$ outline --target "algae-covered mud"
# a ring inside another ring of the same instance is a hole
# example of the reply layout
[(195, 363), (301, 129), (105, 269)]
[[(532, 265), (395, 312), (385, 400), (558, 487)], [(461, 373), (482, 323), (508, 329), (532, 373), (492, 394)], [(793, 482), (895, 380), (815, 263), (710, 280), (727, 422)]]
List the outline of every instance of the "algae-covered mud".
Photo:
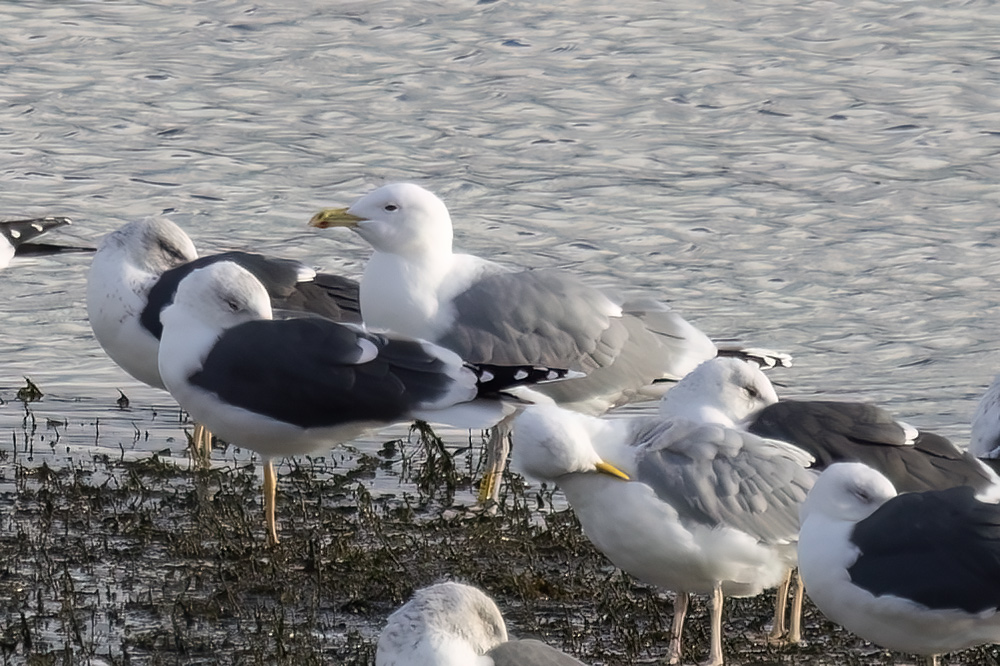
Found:
[[(557, 490), (527, 486), (518, 478), (505, 483), (501, 506), (494, 516), (470, 509), (481, 449), (478, 439), (443, 442), (425, 429), (400, 430), (402, 437), (385, 442), (375, 456), (345, 446), (322, 457), (287, 460), (280, 466), (278, 511), (282, 543), (270, 548), (264, 539), (258, 464), (217, 443), (212, 469), (195, 470), (183, 457), (185, 424), (154, 427), (150, 411), (119, 405), (136, 441), (162, 440), (162, 451), (130, 456), (131, 442), (123, 441), (116, 455), (106, 445), (88, 458), (59, 465), (58, 449), (128, 433), (113, 422), (70, 422), (36, 417), (37, 401), (2, 405), (10, 439), (0, 458), (0, 654), (4, 664), (373, 664), (375, 641), (385, 617), (417, 588), (447, 577), (476, 583), (497, 599), (514, 634), (541, 638), (597, 666), (660, 663), (666, 648), (671, 595), (641, 584), (616, 570), (589, 544)], [(894, 657), (849, 635), (808, 608), (804, 646), (771, 648), (763, 642), (771, 615), (771, 597), (728, 601), (727, 655), (732, 664), (891, 664)], [(684, 636), (694, 658), (708, 650), (705, 600), (697, 599)], [(952, 655), (945, 663), (997, 664), (995, 648)]]

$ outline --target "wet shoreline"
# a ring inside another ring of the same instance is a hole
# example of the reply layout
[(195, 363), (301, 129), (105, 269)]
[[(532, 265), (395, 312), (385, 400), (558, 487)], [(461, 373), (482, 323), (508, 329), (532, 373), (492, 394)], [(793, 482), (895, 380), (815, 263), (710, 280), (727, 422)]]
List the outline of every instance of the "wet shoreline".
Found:
[[(659, 664), (666, 650), (671, 597), (620, 573), (588, 543), (557, 490), (526, 486), (518, 479), (504, 483), (500, 511), (490, 516), (470, 509), (481, 449), (476, 441), (442, 443), (430, 433), (412, 429), (405, 438), (387, 441), (375, 455), (344, 446), (326, 456), (284, 460), (279, 472), (278, 521), (282, 542), (272, 549), (264, 538), (259, 465), (250, 460), (226, 462), (198, 471), (177, 454), (186, 433), (176, 425), (168, 449), (145, 455), (114, 455), (106, 448), (63, 468), (30, 458), (28, 446), (60, 446), (99, 439), (99, 424), (40, 424), (33, 411), (42, 403), (26, 403), (21, 429), (12, 431), (15, 446), (0, 459), (0, 481), (3, 528), (0, 532), (0, 655), (4, 664), (372, 664), (376, 637), (386, 616), (420, 587), (448, 577), (478, 584), (498, 600), (514, 635), (541, 638), (594, 665)], [(727, 600), (726, 653), (731, 664), (892, 664), (893, 656), (836, 628), (808, 606), (804, 646), (783, 648), (764, 645), (772, 611), (771, 593), (752, 599)], [(707, 600), (696, 597), (685, 635), (688, 654), (695, 661), (707, 653)], [(994, 647), (955, 654), (943, 663), (997, 664)], [(214, 459), (226, 458), (226, 447), (217, 445)], [(138, 422), (134, 437), (151, 437)], [(395, 490), (384, 481), (397, 478)]]

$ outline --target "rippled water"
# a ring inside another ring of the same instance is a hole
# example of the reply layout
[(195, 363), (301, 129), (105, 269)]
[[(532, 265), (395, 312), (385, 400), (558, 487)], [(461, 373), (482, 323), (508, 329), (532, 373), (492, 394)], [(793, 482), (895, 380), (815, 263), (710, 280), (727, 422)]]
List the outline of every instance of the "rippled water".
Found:
[[(674, 2), (559, 3), (487, 2), (242, 3), (216, 2), (29, 2), (0, 5), (0, 181), (3, 216), (58, 214), (75, 218), (69, 240), (92, 242), (130, 218), (167, 212), (191, 233), (202, 251), (249, 247), (300, 258), (326, 269), (357, 275), (368, 249), (347, 232), (312, 232), (304, 223), (319, 205), (347, 204), (373, 186), (390, 180), (416, 179), (444, 197), (455, 217), (459, 247), (516, 264), (569, 267), (592, 275), (595, 282), (657, 291), (710, 334), (779, 347), (795, 354), (797, 368), (780, 376), (786, 395), (836, 394), (876, 399), (914, 422), (964, 439), (975, 398), (997, 369), (997, 190), (1000, 131), (1000, 12), (985, 2), (911, 3)], [(170, 399), (129, 379), (108, 361), (89, 335), (83, 305), (86, 255), (31, 260), (0, 274), (6, 303), (0, 341), (0, 415), (6, 423), (21, 418), (12, 395), (27, 374), (49, 395), (34, 411), (57, 418), (116, 418), (117, 387), (167, 421)]]

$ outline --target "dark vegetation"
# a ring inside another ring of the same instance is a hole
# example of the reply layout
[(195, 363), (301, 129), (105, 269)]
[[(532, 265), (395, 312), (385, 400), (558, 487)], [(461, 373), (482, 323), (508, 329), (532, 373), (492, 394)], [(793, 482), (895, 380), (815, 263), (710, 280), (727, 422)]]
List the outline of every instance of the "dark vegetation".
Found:
[[(155, 453), (139, 459), (107, 454), (108, 448), (95, 448), (91, 460), (56, 467), (27, 454), (54, 430), (57, 441), (95, 441), (101, 424), (37, 423), (30, 402), (10, 401), (0, 411), (10, 441), (0, 451), (0, 663), (38, 665), (125, 664), (373, 664), (375, 640), (386, 616), (417, 588), (448, 577), (478, 584), (497, 600), (513, 634), (541, 638), (595, 665), (660, 664), (667, 644), (671, 596), (637, 582), (613, 568), (586, 540), (574, 518), (551, 489), (528, 489), (517, 479), (505, 483), (501, 506), (494, 516), (470, 509), (480, 452), (479, 441), (445, 445), (427, 430), (413, 429), (408, 439), (387, 442), (376, 456), (345, 448), (320, 457), (287, 461), (280, 469), (278, 509), (281, 544), (269, 548), (264, 538), (258, 464), (233, 464), (200, 471)], [(810, 607), (806, 617), (805, 646), (772, 649), (763, 642), (772, 613), (771, 596), (727, 601), (727, 656), (732, 664), (891, 664), (894, 657), (833, 626)], [(692, 662), (707, 656), (708, 631), (705, 599), (695, 600), (685, 637)], [(954, 654), (945, 664), (998, 664), (995, 647)]]

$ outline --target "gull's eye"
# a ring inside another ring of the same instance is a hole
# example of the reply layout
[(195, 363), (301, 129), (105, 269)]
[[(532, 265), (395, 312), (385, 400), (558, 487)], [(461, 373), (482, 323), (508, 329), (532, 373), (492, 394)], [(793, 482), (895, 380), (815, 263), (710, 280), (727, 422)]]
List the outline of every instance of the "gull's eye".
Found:
[(180, 250), (174, 246), (163, 240), (159, 240), (157, 243), (161, 251), (169, 257), (179, 263), (186, 262), (186, 259)]
[(384, 206), (384, 210), (388, 212), (393, 212), (397, 211), (399, 207), (395, 204), (390, 203)]
[(240, 308), (239, 304), (236, 300), (226, 299), (226, 303), (232, 312), (239, 312)]
[(755, 399), (760, 397), (760, 393), (755, 387), (751, 386), (745, 386), (744, 389), (749, 397)]

